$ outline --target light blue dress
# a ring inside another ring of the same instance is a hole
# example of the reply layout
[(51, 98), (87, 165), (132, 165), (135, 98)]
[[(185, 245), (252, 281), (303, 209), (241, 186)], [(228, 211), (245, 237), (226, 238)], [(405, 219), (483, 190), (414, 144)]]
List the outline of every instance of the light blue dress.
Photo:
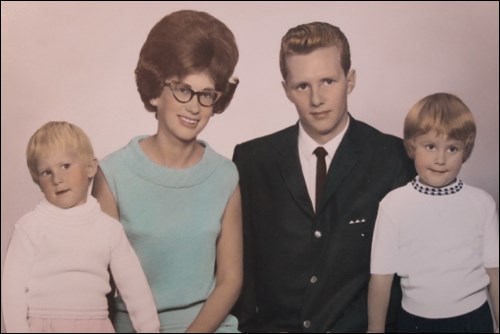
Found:
[[(227, 204), (238, 183), (238, 173), (234, 163), (214, 151), (205, 143), (200, 142), (205, 148), (203, 156), (199, 163), (187, 169), (173, 169), (157, 164), (149, 159), (140, 148), (139, 141), (147, 137), (141, 136), (135, 138), (125, 147), (111, 154), (100, 162), (100, 167), (105, 176), (119, 209), (121, 221), (128, 237), (140, 260), (153, 293), (161, 324), (160, 332), (183, 332), (196, 316), (214, 287), (215, 279), (216, 241), (221, 229), (221, 219)], [(116, 300), (116, 316), (114, 322), (117, 332), (132, 332), (133, 328), (122, 300), (119, 296)], [(237, 332), (237, 319), (230, 314), (216, 332)]]

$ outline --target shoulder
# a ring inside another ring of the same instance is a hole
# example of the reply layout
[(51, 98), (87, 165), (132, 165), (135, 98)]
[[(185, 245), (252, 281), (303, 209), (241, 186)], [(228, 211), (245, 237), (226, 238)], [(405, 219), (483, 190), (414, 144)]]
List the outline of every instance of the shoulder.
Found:
[(124, 159), (131, 155), (133, 150), (133, 147), (138, 146), (138, 141), (147, 136), (137, 136), (130, 140), (128, 144), (121, 148), (109, 154), (104, 158), (99, 161), (99, 165), (106, 168), (120, 163)]
[(245, 154), (251, 154), (253, 155), (264, 152), (269, 151), (269, 149), (278, 146), (289, 143), (290, 140), (292, 140), (298, 136), (298, 124), (296, 124), (271, 134), (253, 139), (239, 144), (235, 148), (235, 155), (240, 153)]
[(39, 214), (40, 213), (37, 213), (36, 209), (35, 209), (26, 213), (16, 222), (15, 227), (17, 229), (21, 229), (25, 231), (36, 230), (41, 224), (40, 225), (41, 218)]
[(351, 151), (358, 152), (364, 152), (359, 156), (364, 159), (364, 163), (379, 166), (379, 170), (383, 173), (396, 173), (395, 170), (399, 172), (394, 177), (400, 179), (395, 185), (404, 185), (415, 175), (413, 162), (408, 156), (402, 139), (390, 134), (386, 134), (363, 122), (355, 120), (351, 117), (351, 124), (341, 144), (345, 153), (345, 148)]
[(101, 210), (99, 210), (98, 214), (95, 219), (92, 223), (94, 234), (95, 234), (96, 244), (98, 239), (102, 241), (107, 241), (112, 248), (114, 247), (125, 238), (127, 238), (125, 230), (123, 224), (118, 220), (108, 215)]
[(236, 166), (234, 162), (212, 149), (209, 145), (206, 145), (207, 152), (211, 157), (209, 158), (214, 161), (216, 165), (216, 169), (220, 172), (226, 174), (229, 179), (238, 181), (238, 171)]
[(127, 172), (133, 164), (137, 150), (135, 147), (139, 147), (139, 140), (146, 136), (137, 136), (130, 141), (127, 145), (111, 153), (104, 158), (99, 161), (99, 167), (103, 174), (108, 184), (112, 189), (112, 191), (115, 191), (115, 185), (120, 177), (126, 177), (128, 176)]
[(351, 118), (351, 125), (348, 134), (350, 131), (350, 135), (354, 135), (361, 139), (365, 145), (369, 145), (375, 147), (379, 147), (383, 149), (399, 149), (404, 147), (402, 139), (396, 136), (384, 133), (377, 129), (372, 126), (360, 121)]
[(46, 227), (43, 217), (36, 208), (26, 213), (18, 220), (14, 226), (14, 232), (17, 236), (17, 238), (27, 238), (32, 241), (37, 240), (43, 235)]
[(210, 159), (213, 159), (217, 164), (229, 169), (234, 167), (235, 168), (234, 164), (231, 160), (217, 152), (209, 145), (205, 143), (207, 152), (210, 156)]
[(484, 190), (464, 183), (463, 192), (466, 197), (468, 202), (473, 203), (477, 206), (485, 210), (496, 210), (496, 202), (490, 194)]
[(98, 240), (105, 241), (108, 246), (112, 249), (116, 248), (118, 244), (122, 243), (124, 241), (128, 240), (123, 224), (118, 220), (108, 215), (101, 210), (98, 214), (97, 218), (93, 223), (95, 238), (95, 242), (97, 245)]
[(96, 218), (96, 223), (104, 229), (107, 229), (113, 231), (119, 231), (123, 229), (123, 227), (122, 223), (118, 220), (110, 216), (103, 211), (99, 208)]
[(284, 140), (298, 136), (298, 125), (294, 125), (289, 127), (268, 135), (256, 138), (237, 145), (237, 148), (244, 150), (253, 149), (257, 149), (269, 146), (275, 144), (280, 143)]
[(418, 192), (414, 190), (414, 189), (410, 181), (408, 183), (400, 187), (394, 189), (387, 193), (384, 198), (380, 202), (380, 208), (388, 210), (398, 210), (402, 207), (407, 205), (410, 203), (416, 203), (418, 196)]
[(475, 196), (479, 197), (484, 200), (492, 202), (494, 202), (494, 200), (492, 196), (489, 193), (482, 189), (468, 184), (466, 183), (464, 183), (464, 185), (463, 189), (467, 192), (473, 196)]

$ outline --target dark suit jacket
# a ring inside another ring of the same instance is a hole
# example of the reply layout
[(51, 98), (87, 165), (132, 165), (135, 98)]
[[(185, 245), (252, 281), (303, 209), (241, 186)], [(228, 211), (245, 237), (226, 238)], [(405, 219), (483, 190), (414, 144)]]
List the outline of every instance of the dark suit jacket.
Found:
[(380, 200), (391, 190), (406, 184), (415, 174), (412, 161), (408, 159), (401, 139), (381, 133), (375, 129), (351, 117), (349, 127), (330, 165), (322, 201), (316, 215), (307, 191), (298, 154), (298, 124), (268, 136), (256, 139), (236, 146), (233, 159), (239, 170), (242, 196), (244, 231), (244, 285), (241, 297), (234, 311), (240, 321), (240, 330), (252, 332), (266, 331), (311, 332), (365, 332), (367, 325), (367, 290), (372, 234)]

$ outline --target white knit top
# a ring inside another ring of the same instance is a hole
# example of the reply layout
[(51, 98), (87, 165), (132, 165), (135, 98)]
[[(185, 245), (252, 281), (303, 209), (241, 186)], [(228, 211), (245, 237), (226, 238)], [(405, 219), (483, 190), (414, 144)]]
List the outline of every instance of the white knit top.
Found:
[(408, 312), (418, 316), (429, 318), (443, 318), (461, 315), (476, 309), (486, 301), (489, 278), (484, 268), (499, 267), (499, 234), (496, 204), (492, 197), (481, 189), (465, 185), (459, 180), (445, 189), (434, 189), (414, 181), (391, 192), (384, 198), (380, 205), (373, 238), (371, 264), (371, 274), (387, 274), (396, 273), (400, 276), (403, 293), (402, 307)]
[(109, 277), (107, 269), (109, 265), (118, 288), (126, 303), (137, 331), (142, 332), (159, 332), (159, 323), (153, 298), (140, 264), (136, 255), (131, 247), (120, 223), (102, 212), (97, 202), (93, 197), (89, 197), (85, 204), (69, 209), (58, 208), (44, 199), (36, 206), (35, 210), (24, 215), (15, 226), (15, 230), (7, 253), (2, 282), (2, 299), (5, 325), (8, 332), (29, 332), (27, 317), (83, 319), (100, 319), (108, 317), (108, 309), (106, 294), (110, 292)]

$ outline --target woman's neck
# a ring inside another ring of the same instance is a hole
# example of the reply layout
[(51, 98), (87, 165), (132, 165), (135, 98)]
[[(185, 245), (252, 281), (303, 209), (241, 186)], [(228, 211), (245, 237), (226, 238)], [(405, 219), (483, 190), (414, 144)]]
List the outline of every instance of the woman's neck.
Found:
[(140, 142), (140, 146), (143, 151), (150, 159), (159, 164), (167, 167), (181, 169), (190, 167), (197, 164), (202, 158), (204, 150), (203, 146), (195, 140), (187, 143), (177, 140), (173, 140), (156, 134), (145, 139)]

